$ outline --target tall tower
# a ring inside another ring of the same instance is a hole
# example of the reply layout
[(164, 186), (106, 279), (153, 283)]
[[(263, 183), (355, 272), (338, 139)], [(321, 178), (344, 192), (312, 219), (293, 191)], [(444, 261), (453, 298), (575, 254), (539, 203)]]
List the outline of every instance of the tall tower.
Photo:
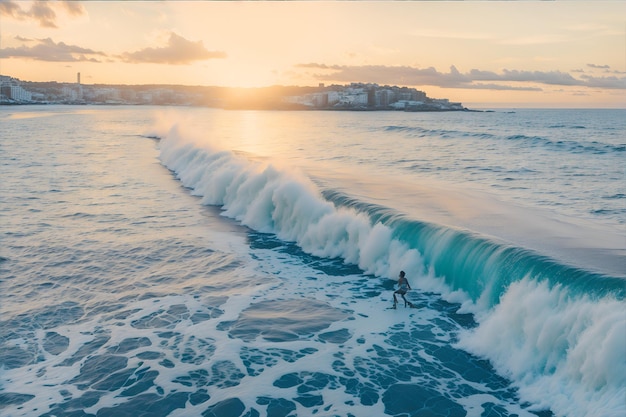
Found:
[(83, 91), (81, 83), (81, 75), (79, 71), (77, 74), (77, 98), (78, 100), (82, 100), (83, 98)]

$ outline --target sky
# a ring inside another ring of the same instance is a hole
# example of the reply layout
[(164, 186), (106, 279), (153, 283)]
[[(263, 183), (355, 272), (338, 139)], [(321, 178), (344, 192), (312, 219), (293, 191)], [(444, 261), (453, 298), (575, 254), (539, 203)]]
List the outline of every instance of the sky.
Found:
[(74, 82), (79, 71), (82, 84), (169, 84), (242, 87), (281, 85), (311, 86), (362, 82), (414, 87), (434, 98), (445, 98), (471, 106), (626, 108), (626, 1), (419, 1), (288, 1), (284, 2), (132, 1), (22, 1), (0, 0), (0, 74), (28, 81)]

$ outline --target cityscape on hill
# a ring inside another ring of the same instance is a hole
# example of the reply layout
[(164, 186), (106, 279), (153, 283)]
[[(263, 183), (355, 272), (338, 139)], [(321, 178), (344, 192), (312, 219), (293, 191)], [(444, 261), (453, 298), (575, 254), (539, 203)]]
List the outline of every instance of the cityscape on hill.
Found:
[(428, 97), (425, 92), (413, 88), (374, 84), (354, 83), (347, 85), (328, 85), (320, 84), (316, 87), (294, 87), (278, 86), (258, 88), (240, 88), (170, 85), (120, 85), (82, 84), (78, 73), (76, 83), (40, 82), (23, 81), (16, 78), (0, 75), (0, 104), (5, 105), (34, 104), (137, 105), (160, 105), (201, 106), (234, 109), (326, 110), (361, 110), (442, 111), (467, 111), (461, 103), (454, 103), (446, 99), (436, 99)]

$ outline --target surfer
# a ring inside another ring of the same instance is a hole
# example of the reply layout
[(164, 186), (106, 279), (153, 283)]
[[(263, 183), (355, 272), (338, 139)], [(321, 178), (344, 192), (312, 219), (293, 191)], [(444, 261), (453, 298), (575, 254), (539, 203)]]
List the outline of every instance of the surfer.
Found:
[(405, 271), (400, 271), (399, 275), (398, 284), (398, 288), (393, 294), (394, 303), (393, 308), (395, 309), (397, 305), (397, 301), (396, 294), (399, 294), (405, 302), (405, 308), (408, 304), (410, 307), (414, 307), (413, 304), (408, 301), (405, 297), (406, 292), (411, 289), (410, 285), (405, 275)]

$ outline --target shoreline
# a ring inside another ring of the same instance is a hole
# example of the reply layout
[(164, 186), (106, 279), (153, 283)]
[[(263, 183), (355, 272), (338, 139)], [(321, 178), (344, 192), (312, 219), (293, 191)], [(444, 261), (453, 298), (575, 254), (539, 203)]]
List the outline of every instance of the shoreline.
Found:
[(418, 113), (434, 113), (457, 112), (492, 112), (495, 110), (485, 110), (465, 108), (429, 108), (405, 109), (383, 108), (353, 107), (328, 107), (320, 108), (316, 107), (286, 106), (217, 106), (196, 104), (164, 103), (160, 104), (148, 103), (101, 102), (84, 103), (72, 102), (74, 103), (60, 102), (30, 102), (14, 103), (0, 102), (0, 107), (4, 106), (8, 107), (17, 106), (116, 106), (138, 106), (180, 107), (213, 108), (227, 110), (257, 110), (280, 111), (308, 111), (351, 112), (395, 112)]

